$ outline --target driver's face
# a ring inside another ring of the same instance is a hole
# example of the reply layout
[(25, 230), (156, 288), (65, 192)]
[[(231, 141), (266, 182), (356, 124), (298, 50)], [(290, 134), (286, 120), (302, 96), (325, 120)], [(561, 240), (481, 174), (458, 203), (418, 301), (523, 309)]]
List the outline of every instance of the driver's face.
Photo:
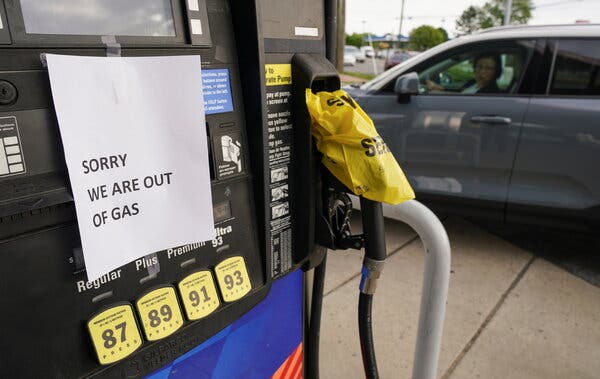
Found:
[(483, 57), (475, 62), (474, 70), (474, 74), (475, 80), (479, 88), (485, 87), (491, 83), (495, 78), (496, 69), (495, 60), (490, 57)]

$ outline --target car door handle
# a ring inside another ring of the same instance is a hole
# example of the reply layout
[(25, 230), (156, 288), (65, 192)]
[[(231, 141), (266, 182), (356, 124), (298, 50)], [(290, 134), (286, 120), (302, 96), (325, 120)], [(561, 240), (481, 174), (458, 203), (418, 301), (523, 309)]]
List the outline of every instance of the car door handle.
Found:
[(512, 120), (508, 117), (496, 116), (474, 116), (470, 118), (470, 121), (474, 123), (484, 123), (491, 124), (506, 125), (511, 124)]

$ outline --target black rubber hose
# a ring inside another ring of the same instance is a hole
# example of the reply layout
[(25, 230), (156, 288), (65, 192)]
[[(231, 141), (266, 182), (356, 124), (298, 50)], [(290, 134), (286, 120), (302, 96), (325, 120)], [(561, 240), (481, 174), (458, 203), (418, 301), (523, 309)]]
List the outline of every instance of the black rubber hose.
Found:
[(319, 379), (319, 356), (320, 334), (321, 319), (323, 295), (324, 291), (324, 280), (325, 276), (327, 255), (325, 255), (321, 263), (315, 268), (314, 273), (313, 287), (311, 303), (311, 312), (310, 317), (308, 342), (307, 351), (308, 358), (307, 363), (307, 379)]
[(359, 310), (358, 314), (359, 326), (359, 332), (362, 356), (365, 373), (365, 377), (368, 379), (377, 379), (379, 378), (374, 347), (372, 328), (372, 309), (373, 295), (360, 293), (359, 298)]
[[(363, 265), (363, 276), (362, 280), (366, 280), (367, 271), (366, 263), (369, 259), (375, 261), (381, 262), (385, 261), (387, 255), (385, 241), (385, 228), (382, 208), (382, 204), (361, 197), (360, 199), (363, 229), (365, 244), (365, 262)], [(376, 360), (374, 342), (372, 330), (372, 311), (373, 293), (363, 293), (363, 283), (361, 283), (361, 292), (359, 296), (359, 308), (358, 313), (359, 331), (361, 350), (366, 379), (375, 379), (379, 378)]]
[(372, 259), (380, 261), (385, 260), (387, 255), (385, 241), (385, 227), (383, 215), (382, 204), (362, 197), (360, 199), (362, 221), (364, 238), (365, 242), (365, 256)]

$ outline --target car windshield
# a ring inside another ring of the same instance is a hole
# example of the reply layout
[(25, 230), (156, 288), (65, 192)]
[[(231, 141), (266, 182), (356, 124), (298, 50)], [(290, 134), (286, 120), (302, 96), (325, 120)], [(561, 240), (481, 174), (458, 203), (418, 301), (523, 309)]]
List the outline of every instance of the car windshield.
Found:
[(367, 91), (378, 88), (381, 85), (388, 82), (393, 78), (398, 76), (398, 72), (403, 70), (403, 68), (410, 64), (416, 59), (420, 59), (419, 57), (423, 58), (435, 55), (438, 52), (446, 49), (448, 45), (456, 44), (460, 41), (462, 37), (445, 42), (430, 49), (425, 52), (412, 56), (408, 59), (402, 62), (388, 70), (376, 76), (376, 77), (360, 86), (361, 89)]
[(412, 57), (393, 67), (388, 70), (381, 73), (371, 80), (361, 85), (360, 88), (367, 91), (374, 88), (377, 88), (380, 84), (388, 82), (390, 79), (397, 76), (397, 72), (409, 62), (416, 57)]
[(354, 46), (345, 46), (344, 51), (346, 53), (350, 53), (350, 54), (358, 52), (358, 48)]
[(395, 52), (390, 58), (391, 60), (398, 61), (406, 60), (406, 59), (410, 58), (411, 55), (407, 53), (403, 52)]

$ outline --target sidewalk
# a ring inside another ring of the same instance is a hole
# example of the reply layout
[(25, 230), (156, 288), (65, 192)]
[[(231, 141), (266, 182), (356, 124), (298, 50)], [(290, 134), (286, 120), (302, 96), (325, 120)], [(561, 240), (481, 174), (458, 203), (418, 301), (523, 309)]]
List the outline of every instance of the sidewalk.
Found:
[[(458, 218), (451, 218), (444, 222), (453, 248), (451, 278), (438, 375), (445, 378), (597, 378), (600, 371), (598, 348), (600, 344), (600, 289)], [(376, 294), (373, 310), (374, 335), (380, 376), (384, 378), (410, 378), (418, 318), (424, 254), (420, 241), (412, 230), (399, 222), (388, 220), (385, 225), (389, 258)], [(358, 283), (362, 254), (357, 251), (330, 252), (328, 257), (321, 337), (321, 378), (364, 378), (357, 328)]]
[(346, 74), (340, 73), (339, 76), (340, 76), (340, 80), (342, 83), (343, 84), (348, 84), (367, 81), (367, 80), (362, 78), (353, 76)]

